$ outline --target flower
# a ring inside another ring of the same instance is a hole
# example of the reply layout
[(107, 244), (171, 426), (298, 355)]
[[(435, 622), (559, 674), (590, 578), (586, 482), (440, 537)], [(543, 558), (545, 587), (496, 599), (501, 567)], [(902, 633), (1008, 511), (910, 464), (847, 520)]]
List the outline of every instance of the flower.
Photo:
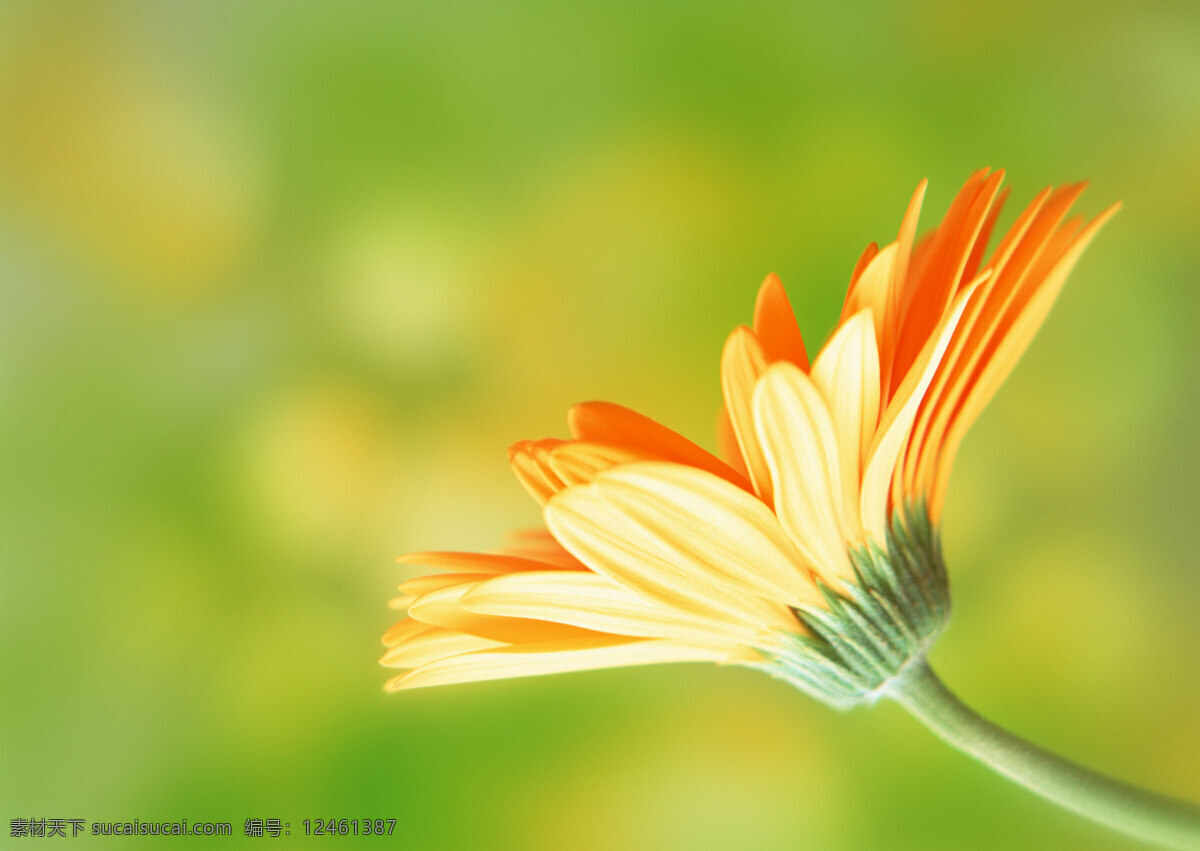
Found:
[(422, 552), (398, 560), (446, 571), (404, 582), (393, 605), (408, 615), (385, 633), (383, 665), (407, 670), (386, 685), (393, 690), (508, 677), (661, 662), (702, 661), (756, 666), (838, 706), (874, 699), (911, 661), (920, 659), (947, 619), (950, 597), (936, 532), (953, 459), (964, 434), (1016, 363), (1043, 321), (1076, 260), (1116, 206), (1087, 223), (1066, 214), (1085, 187), (1081, 183), (1042, 191), (1023, 211), (985, 262), (986, 245), (1007, 194), (999, 189), (1004, 173), (981, 170), (970, 177), (933, 233), (915, 239), (925, 183), (918, 185), (894, 243), (867, 247), (854, 269), (839, 324), (811, 363), (782, 283), (770, 274), (759, 289), (752, 327), (738, 327), (727, 340), (720, 365), (725, 404), (719, 432), (724, 461), (655, 421), (615, 404), (594, 401), (574, 407), (567, 416), (572, 438), (522, 441), (509, 449), (515, 475), (543, 506), (546, 529), (519, 533), (494, 553)]

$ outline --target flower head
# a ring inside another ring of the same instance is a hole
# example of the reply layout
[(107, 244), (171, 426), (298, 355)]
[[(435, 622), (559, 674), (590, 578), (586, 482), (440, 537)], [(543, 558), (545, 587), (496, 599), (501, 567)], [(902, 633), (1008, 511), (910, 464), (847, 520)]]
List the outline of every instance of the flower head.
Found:
[(839, 324), (811, 362), (783, 287), (771, 274), (759, 290), (752, 326), (733, 331), (722, 354), (721, 379), (725, 402), (719, 434), (724, 460), (643, 415), (611, 403), (587, 402), (569, 411), (570, 439), (522, 441), (509, 449), (513, 471), (543, 508), (546, 529), (519, 533), (496, 553), (415, 552), (399, 560), (446, 571), (405, 582), (393, 605), (408, 614), (385, 634), (383, 665), (408, 670), (387, 683), (393, 689), (656, 662), (706, 661), (757, 666), (837, 705), (870, 699), (937, 636), (949, 612), (948, 587), (937, 539), (938, 522), (953, 459), (965, 432), (1004, 380), (1044, 320), (1075, 261), (1115, 207), (1089, 222), (1067, 216), (1083, 185), (1041, 191), (985, 260), (987, 242), (1004, 201), (1001, 172), (982, 170), (969, 179), (934, 232), (916, 240), (924, 182), (910, 202), (895, 243), (866, 249), (853, 271)]

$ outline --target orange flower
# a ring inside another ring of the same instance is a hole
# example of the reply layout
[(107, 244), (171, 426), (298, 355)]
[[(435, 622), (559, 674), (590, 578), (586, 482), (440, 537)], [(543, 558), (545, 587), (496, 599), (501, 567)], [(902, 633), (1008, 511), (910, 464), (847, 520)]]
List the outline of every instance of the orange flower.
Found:
[(409, 670), (387, 683), (393, 689), (657, 662), (702, 661), (755, 665), (837, 705), (872, 698), (938, 634), (950, 608), (936, 530), (953, 458), (963, 436), (1035, 335), (1078, 257), (1116, 206), (1086, 224), (1066, 214), (1084, 188), (1075, 184), (1039, 193), (984, 262), (985, 247), (1004, 201), (1001, 172), (980, 171), (970, 177), (936, 230), (915, 241), (924, 181), (910, 202), (895, 243), (868, 247), (854, 268), (840, 322), (811, 363), (780, 280), (768, 275), (759, 292), (752, 326), (734, 330), (721, 356), (723, 460), (654, 421), (612, 403), (579, 404), (567, 416), (572, 439), (524, 441), (509, 449), (513, 470), (543, 508), (547, 529), (518, 534), (497, 553), (414, 553), (399, 560), (446, 571), (405, 582), (393, 605), (408, 614), (385, 634), (383, 665)]

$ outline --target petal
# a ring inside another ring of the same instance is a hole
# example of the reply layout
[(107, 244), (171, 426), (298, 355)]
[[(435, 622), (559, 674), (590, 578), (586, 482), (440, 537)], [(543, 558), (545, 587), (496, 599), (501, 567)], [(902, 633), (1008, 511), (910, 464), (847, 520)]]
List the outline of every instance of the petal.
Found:
[(518, 441), (509, 448), (509, 459), (514, 473), (522, 484), (539, 503), (544, 505), (551, 496), (566, 486), (550, 467), (550, 450), (564, 442), (556, 439)]
[(847, 537), (843, 528), (842, 487), (838, 445), (833, 421), (824, 398), (811, 379), (796, 367), (782, 361), (769, 367), (759, 382), (754, 397), (755, 422), (771, 473), (775, 496), (775, 511), (784, 530), (809, 563), (832, 585), (834, 576), (853, 577), (846, 549)]
[(524, 643), (590, 636), (591, 632), (560, 624), (534, 620), (481, 615), (464, 609), (460, 604), (462, 597), (475, 586), (471, 582), (434, 590), (419, 597), (409, 607), (409, 618), (426, 624), (507, 643)]
[(416, 668), (434, 661), (466, 653), (509, 646), (505, 643), (459, 632), (434, 627), (430, 627), (423, 631), (407, 638), (389, 649), (379, 661), (384, 666), (396, 668)]
[(846, 525), (851, 531), (860, 527), (858, 497), (863, 463), (873, 438), (878, 420), (880, 400), (880, 381), (879, 362), (872, 311), (868, 308), (856, 314), (840, 326), (818, 356), (811, 372), (812, 380), (821, 391), (828, 403), (837, 437), (842, 484), (842, 501), (847, 510)]
[(389, 691), (449, 684), (607, 668), (673, 662), (707, 662), (726, 663), (755, 661), (757, 657), (752, 651), (690, 645), (668, 640), (645, 640), (608, 637), (572, 640), (529, 646), (517, 646), (460, 655), (434, 662), (392, 679), (385, 686)]
[(844, 302), (843, 309), (839, 322), (843, 321), (861, 309), (862, 305), (858, 304), (856, 300), (856, 291), (864, 271), (870, 263), (879, 252), (878, 245), (873, 242), (868, 245), (859, 258), (852, 273)]
[(429, 625), (415, 620), (407, 616), (393, 625), (384, 633), (381, 639), (385, 646), (393, 646), (415, 635), (430, 629)]
[(718, 413), (717, 424), (717, 439), (720, 456), (729, 464), (749, 481), (749, 473), (745, 465), (735, 431), (726, 408), (722, 407)]
[(626, 449), (595, 442), (577, 440), (568, 442), (552, 450), (549, 457), (549, 464), (554, 473), (568, 486), (586, 483), (590, 481), (600, 472), (611, 467), (639, 460), (645, 460), (645, 456)]
[[(396, 558), (397, 563), (406, 564), (418, 564), (428, 567), (444, 569), (461, 573), (485, 573), (492, 574), (505, 573), (523, 570), (545, 570), (551, 565), (546, 561), (507, 554), (443, 551), (426, 551), (406, 554)], [(549, 538), (549, 534), (542, 530), (542, 534)]]
[(957, 297), (899, 387), (883, 416), (876, 438), (869, 453), (862, 484), (861, 503), (861, 517), (864, 531), (881, 545), (886, 541), (886, 536), (891, 478), (925, 392), (932, 380), (968, 300), (979, 291), (978, 287), (982, 280), (978, 280)]
[(787, 360), (807, 371), (809, 364), (803, 340), (792, 308), (779, 278), (773, 273), (767, 276), (759, 290), (756, 301), (753, 328), (768, 361)]
[(717, 620), (708, 619), (665, 606), (595, 573), (542, 572), (503, 576), (480, 584), (462, 598), (461, 605), (466, 609), (482, 614), (548, 620), (607, 633), (640, 637), (657, 637), (713, 643), (727, 642), (751, 644), (757, 633)]
[[(499, 554), (530, 560), (549, 567), (571, 570), (587, 570), (584, 566), (561, 546), (545, 528), (511, 530), (505, 535), (503, 545), (498, 549)], [(524, 569), (536, 570), (547, 569), (544, 567), (529, 567)]]
[(769, 363), (754, 333), (749, 328), (739, 327), (729, 337), (723, 350), (721, 365), (722, 388), (727, 411), (755, 492), (769, 505), (772, 498), (770, 473), (755, 431), (753, 409), (754, 386)]
[(568, 415), (568, 424), (573, 436), (582, 440), (600, 443), (627, 450), (644, 457), (676, 462), (706, 470), (740, 487), (749, 488), (749, 483), (742, 475), (718, 458), (694, 443), (650, 418), (622, 406), (605, 402), (589, 402), (573, 406)]
[(936, 479), (930, 494), (930, 515), (935, 519), (940, 516), (941, 506), (954, 455), (965, 433), (1010, 373), (1040, 328), (1078, 259), (1099, 230), (1121, 208), (1119, 203), (1106, 210), (1075, 238), (1031, 296), (999, 342), (957, 414), (941, 448)]
[(490, 573), (481, 574), (477, 573), (445, 573), (423, 576), (407, 580), (398, 586), (398, 590), (413, 597), (418, 597), (438, 589), (466, 583), (474, 583), (493, 577)]
[(884, 338), (884, 326), (887, 316), (888, 289), (891, 281), (898, 248), (895, 242), (873, 254), (858, 278), (853, 290), (848, 295), (843, 311), (843, 317), (847, 317), (869, 308), (872, 312), (876, 333), (877, 347), (882, 346)]
[(903, 306), (903, 320), (897, 342), (893, 373), (894, 384), (898, 384), (945, 312), (962, 282), (969, 259), (982, 232), (998, 192), (1003, 171), (988, 175), (986, 169), (973, 174), (960, 191), (931, 239), (920, 265), (914, 260), (910, 274), (908, 300)]
[[(796, 621), (783, 603), (770, 603), (749, 588), (741, 587), (701, 554), (681, 548), (677, 538), (664, 538), (643, 523), (645, 518), (627, 510), (636, 497), (615, 493), (621, 485), (606, 485), (607, 478), (648, 464), (607, 472), (590, 485), (565, 490), (545, 507), (546, 523), (567, 549), (594, 571), (635, 592), (676, 610), (756, 629), (796, 629)], [(731, 511), (725, 510), (712, 519), (730, 520)]]
[(645, 463), (614, 470), (597, 480), (606, 499), (658, 543), (656, 554), (675, 563), (691, 564), (696, 572), (708, 574), (716, 584), (724, 583), (732, 591), (746, 591), (790, 605), (821, 600), (798, 554), (770, 508), (755, 497), (703, 471), (678, 465)]

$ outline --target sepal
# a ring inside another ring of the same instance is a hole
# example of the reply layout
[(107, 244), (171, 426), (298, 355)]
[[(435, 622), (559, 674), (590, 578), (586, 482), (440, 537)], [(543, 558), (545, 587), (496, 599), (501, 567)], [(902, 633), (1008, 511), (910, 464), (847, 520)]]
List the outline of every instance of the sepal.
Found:
[(809, 634), (779, 633), (779, 646), (765, 651), (764, 670), (835, 706), (846, 707), (878, 699), (888, 683), (911, 662), (922, 657), (948, 621), (951, 607), (947, 577), (938, 537), (923, 506), (915, 505), (894, 513), (888, 530), (886, 550), (873, 541), (849, 552), (856, 580), (844, 582), (839, 590), (818, 582), (826, 606), (802, 605), (792, 609)]

